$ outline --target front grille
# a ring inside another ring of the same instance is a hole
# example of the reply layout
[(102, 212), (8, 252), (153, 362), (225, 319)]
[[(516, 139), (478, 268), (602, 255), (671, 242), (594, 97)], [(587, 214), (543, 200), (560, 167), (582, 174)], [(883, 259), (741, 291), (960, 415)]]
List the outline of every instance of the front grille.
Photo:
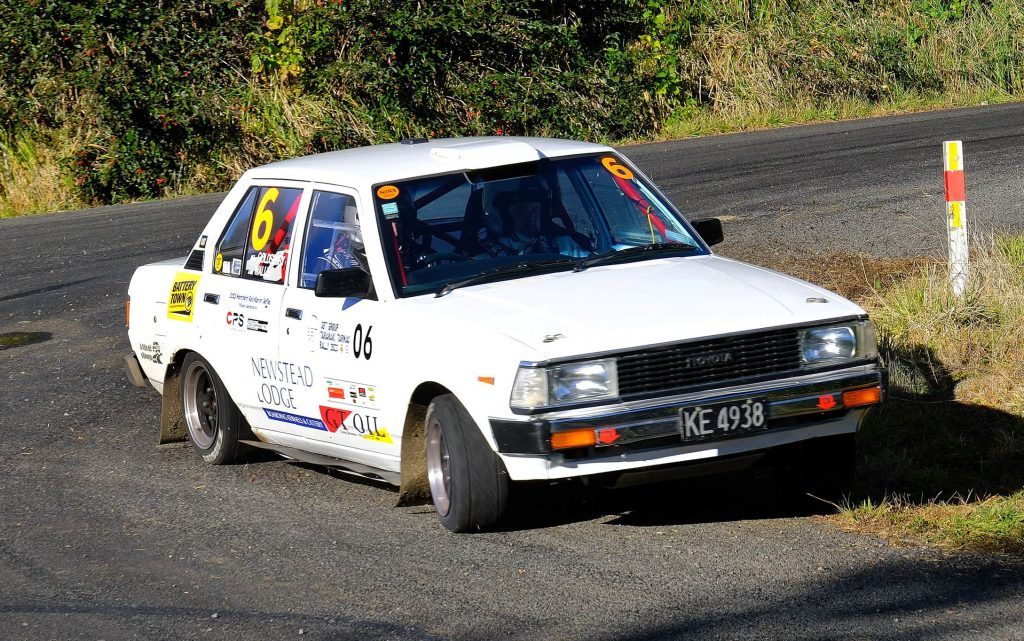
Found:
[(799, 370), (801, 365), (799, 329), (784, 329), (677, 344), (628, 353), (617, 358), (620, 397), (626, 398), (644, 395), (675, 393), (748, 379), (758, 379)]

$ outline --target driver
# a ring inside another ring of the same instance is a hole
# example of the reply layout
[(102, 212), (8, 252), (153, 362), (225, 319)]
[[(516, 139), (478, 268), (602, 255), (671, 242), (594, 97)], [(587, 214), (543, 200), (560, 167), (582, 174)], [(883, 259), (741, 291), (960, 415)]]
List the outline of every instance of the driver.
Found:
[(547, 217), (546, 207), (548, 200), (544, 192), (536, 187), (510, 192), (505, 192), (495, 199), (495, 205), (500, 212), (499, 216), (490, 216), (480, 244), (493, 257), (501, 256), (535, 254), (558, 252), (543, 232), (543, 227)]

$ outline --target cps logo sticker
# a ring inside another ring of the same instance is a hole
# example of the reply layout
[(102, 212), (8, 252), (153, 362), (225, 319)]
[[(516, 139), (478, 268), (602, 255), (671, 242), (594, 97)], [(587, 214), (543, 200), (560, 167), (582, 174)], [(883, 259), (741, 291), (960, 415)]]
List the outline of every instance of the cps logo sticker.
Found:
[(226, 323), (231, 329), (242, 330), (245, 326), (245, 318), (243, 314), (230, 311), (226, 315)]
[(197, 288), (201, 275), (184, 272), (177, 272), (170, 290), (167, 306), (167, 317), (173, 319), (185, 322), (192, 322), (195, 299)]

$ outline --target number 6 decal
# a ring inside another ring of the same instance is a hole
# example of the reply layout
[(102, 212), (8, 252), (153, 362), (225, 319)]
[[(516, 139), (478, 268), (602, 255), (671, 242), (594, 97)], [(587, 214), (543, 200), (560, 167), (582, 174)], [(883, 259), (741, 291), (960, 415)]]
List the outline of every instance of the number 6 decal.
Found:
[(605, 157), (600, 160), (605, 169), (617, 177), (626, 180), (632, 180), (634, 176), (633, 172), (627, 167), (619, 163), (617, 159), (613, 157)]
[(372, 341), (370, 335), (373, 326), (367, 326), (364, 337), (362, 324), (358, 323), (353, 333), (352, 344), (353, 353), (354, 357), (358, 359), (361, 355), (367, 360), (371, 359), (372, 351)]
[(280, 191), (276, 187), (271, 187), (266, 192), (260, 202), (254, 221), (252, 229), (251, 238), (252, 250), (257, 253), (264, 248), (269, 240), (272, 231), (274, 219), (274, 213), (267, 207), (276, 202)]

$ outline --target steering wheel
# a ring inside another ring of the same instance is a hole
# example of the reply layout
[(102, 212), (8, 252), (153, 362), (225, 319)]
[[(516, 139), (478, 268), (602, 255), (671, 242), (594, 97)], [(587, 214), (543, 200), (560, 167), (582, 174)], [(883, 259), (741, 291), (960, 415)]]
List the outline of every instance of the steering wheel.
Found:
[(414, 262), (410, 269), (419, 269), (423, 267), (441, 262), (464, 262), (470, 260), (465, 256), (452, 252), (438, 252), (421, 258)]

